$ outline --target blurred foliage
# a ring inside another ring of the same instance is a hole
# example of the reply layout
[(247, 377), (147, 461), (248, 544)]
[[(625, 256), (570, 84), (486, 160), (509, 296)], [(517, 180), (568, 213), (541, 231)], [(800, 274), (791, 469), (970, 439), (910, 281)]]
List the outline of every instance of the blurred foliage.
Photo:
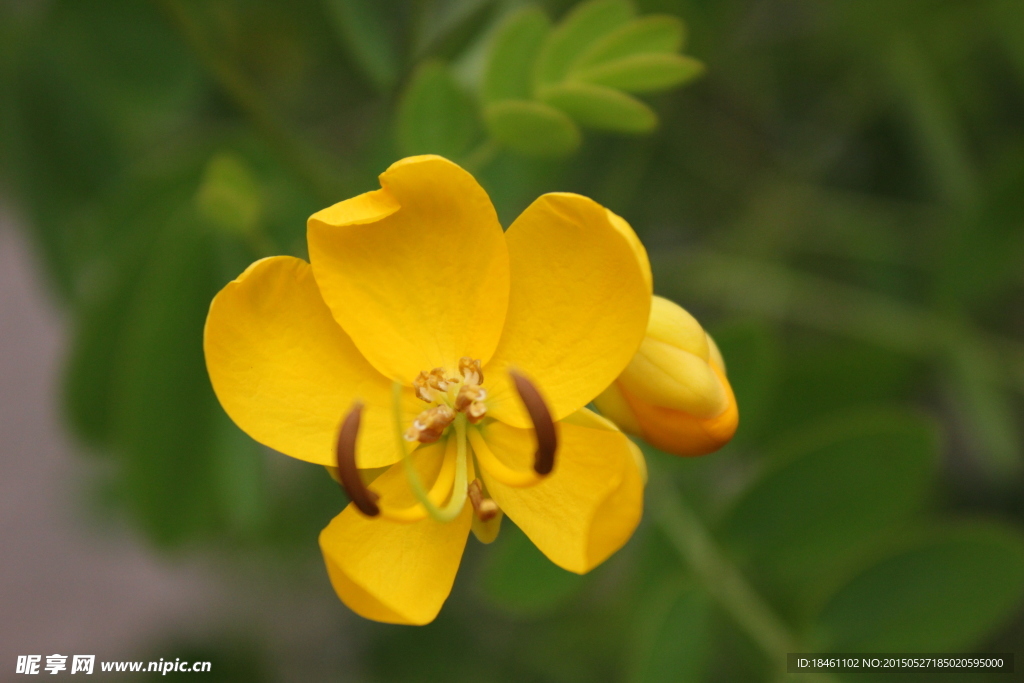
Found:
[[(239, 551), (238, 557), (319, 562), (315, 534), (346, 502), (323, 472), (267, 453), (227, 421), (210, 390), (201, 353), (202, 325), (211, 296), (255, 258), (275, 252), (305, 256), (304, 219), (325, 205), (376, 187), (375, 175), (401, 155), (435, 151), (457, 160), (480, 177), (506, 226), (541, 191), (568, 190), (589, 195), (630, 220), (650, 249), (657, 288), (707, 321), (725, 355), (742, 411), (736, 442), (718, 455), (683, 461), (648, 451), (652, 475), (646, 520), (628, 547), (583, 579), (553, 568), (509, 521), (493, 547), (474, 544), (439, 621), (420, 630), (385, 627), (340, 616), (358, 650), (360, 676), (381, 681), (776, 681), (786, 649), (1011, 651), (1024, 642), (1024, 508), (1021, 428), (1024, 355), (1024, 5), (1016, 0), (657, 0), (529, 3), (500, 0), (153, 0), (7, 0), (0, 4), (0, 178), (72, 327), (63, 391), (68, 424), (89, 452), (108, 462), (105, 498), (162, 547)], [(212, 645), (202, 651), (241, 680), (274, 680), (273, 666)], [(283, 590), (295, 577), (273, 573)], [(321, 599), (335, 600), (325, 579)]]

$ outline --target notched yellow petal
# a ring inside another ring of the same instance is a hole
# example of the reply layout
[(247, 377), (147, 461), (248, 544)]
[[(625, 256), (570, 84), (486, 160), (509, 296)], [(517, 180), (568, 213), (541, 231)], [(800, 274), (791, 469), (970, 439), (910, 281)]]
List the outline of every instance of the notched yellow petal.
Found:
[(500, 223), (485, 191), (468, 172), (442, 157), (430, 155), (402, 159), (380, 175), (382, 189), (361, 195), (314, 214), (308, 221), (307, 234), (311, 262), (320, 290), (334, 317), (371, 364), (387, 377), (409, 386), (423, 368), (444, 368), (454, 372), (462, 355), (487, 361), (492, 355), (500, 337), (508, 301), (509, 281), (508, 253)]
[(400, 204), (396, 198), (384, 189), (380, 189), (362, 194), (340, 202), (313, 214), (308, 220), (308, 225), (315, 225), (319, 228), (336, 228), (344, 226), (369, 224), (379, 221), (396, 212), (400, 209)]

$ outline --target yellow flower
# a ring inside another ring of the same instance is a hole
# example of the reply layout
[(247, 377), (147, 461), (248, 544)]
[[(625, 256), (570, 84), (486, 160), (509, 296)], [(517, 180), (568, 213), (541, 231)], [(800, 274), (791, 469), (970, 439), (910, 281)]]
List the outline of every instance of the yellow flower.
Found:
[(488, 196), (467, 171), (436, 155), (401, 159), (380, 176), (381, 188), (331, 206), (309, 217), (307, 235), (311, 263), (284, 255), (257, 261), (215, 297), (206, 323), (204, 345), (209, 374), (219, 401), (234, 421), (254, 439), (287, 455), (334, 468), (354, 501), (321, 532), (320, 541), (331, 582), (342, 601), (362, 616), (385, 622), (423, 624), (433, 620), (450, 591), (471, 526), (484, 542), (493, 538), (502, 511), (556, 564), (572, 572), (585, 573), (624, 545), (642, 514), (643, 481), (636, 447), (609, 421), (583, 408), (622, 372), (643, 340), (650, 305), (651, 279), (645, 252), (627, 222), (585, 197), (561, 192), (540, 197), (503, 233)]
[(652, 301), (646, 335), (636, 355), (616, 381), (594, 401), (600, 411), (625, 431), (641, 438), (663, 451), (684, 456), (702, 455), (719, 449), (732, 438), (738, 425), (738, 409), (721, 354), (713, 340), (689, 313), (671, 301), (655, 296)]

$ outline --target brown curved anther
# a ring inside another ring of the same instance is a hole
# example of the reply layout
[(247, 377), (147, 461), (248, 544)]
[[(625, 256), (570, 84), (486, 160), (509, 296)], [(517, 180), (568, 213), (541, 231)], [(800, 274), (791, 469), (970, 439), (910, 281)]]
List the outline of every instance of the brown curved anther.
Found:
[(535, 453), (534, 470), (538, 475), (547, 475), (552, 471), (557, 447), (557, 435), (553, 419), (547, 405), (534, 384), (517, 372), (510, 371), (510, 375), (534, 426), (534, 430), (537, 441), (537, 449)]
[(360, 425), (363, 403), (356, 401), (342, 423), (336, 445), (336, 462), (342, 487), (350, 499), (362, 513), (370, 517), (377, 516), (380, 511), (376, 502), (378, 498), (377, 494), (367, 488), (361, 478), (356, 465), (356, 441)]

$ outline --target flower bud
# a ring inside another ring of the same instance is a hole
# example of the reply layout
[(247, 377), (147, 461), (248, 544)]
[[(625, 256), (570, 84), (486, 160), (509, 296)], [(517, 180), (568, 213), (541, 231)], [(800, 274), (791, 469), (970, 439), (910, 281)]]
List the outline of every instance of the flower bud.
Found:
[(625, 431), (641, 438), (661, 450), (678, 455), (702, 455), (719, 449), (731, 439), (738, 425), (738, 411), (734, 395), (726, 376), (724, 361), (714, 341), (688, 312), (669, 300), (654, 296), (646, 335), (633, 359), (612, 385), (594, 401), (600, 411)]

